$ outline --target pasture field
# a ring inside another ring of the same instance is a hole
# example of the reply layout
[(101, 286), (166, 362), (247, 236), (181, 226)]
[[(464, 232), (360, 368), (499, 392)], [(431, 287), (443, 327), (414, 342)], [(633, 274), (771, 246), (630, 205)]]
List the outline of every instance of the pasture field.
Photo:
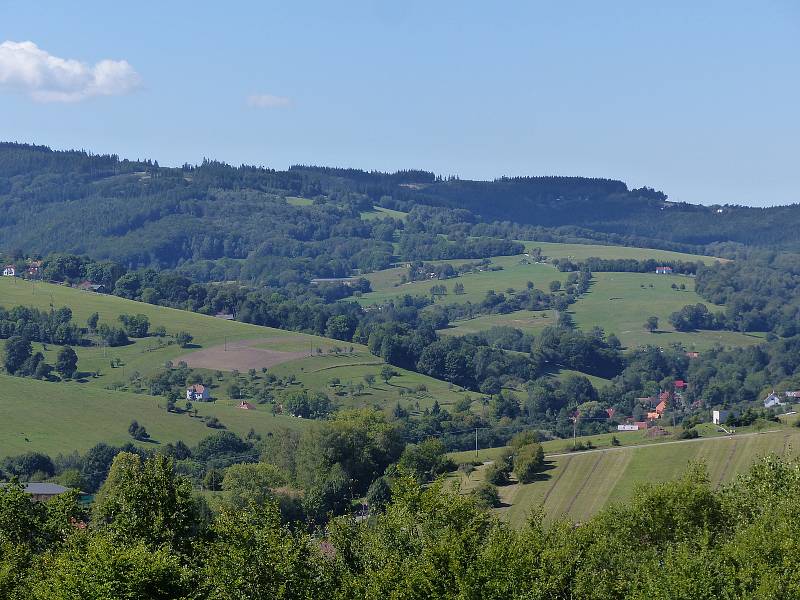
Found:
[[(12, 382), (0, 394), (0, 415), (14, 415), (0, 421), (0, 456), (30, 449), (52, 449), (57, 452), (86, 448), (101, 440), (114, 443), (130, 441), (126, 428), (134, 418), (146, 427), (156, 441), (185, 440), (188, 444), (214, 432), (200, 419), (165, 412), (164, 399), (138, 393), (130, 378), (146, 377), (162, 368), (167, 361), (182, 361), (208, 375), (218, 370), (224, 373), (222, 380), (215, 380), (212, 394), (216, 402), (194, 402), (200, 416), (215, 416), (231, 430), (245, 435), (251, 428), (264, 434), (278, 427), (307, 425), (308, 421), (271, 415), (271, 405), (257, 405), (255, 411), (240, 410), (226, 392), (233, 368), (244, 374), (251, 368), (265, 367), (280, 377), (295, 376), (298, 386), (325, 392), (341, 407), (376, 406), (390, 412), (398, 402), (412, 412), (430, 407), (436, 398), (443, 406), (457, 401), (459, 393), (442, 381), (396, 368), (398, 375), (387, 384), (378, 377), (384, 361), (370, 354), (366, 347), (321, 337), (254, 325), (79, 290), (63, 286), (0, 277), (0, 306), (26, 305), (42, 309), (71, 307), (74, 321), (81, 326), (94, 311), (100, 313), (100, 322), (118, 325), (119, 314), (146, 314), (154, 328), (162, 324), (170, 334), (184, 329), (194, 336), (192, 347), (184, 349), (152, 337), (137, 339), (127, 346), (110, 348), (91, 346), (75, 348), (79, 358), (77, 381), (51, 383), (25, 378), (4, 377), (3, 382)], [(328, 382), (337, 376), (343, 384), (362, 382), (367, 372), (376, 376), (376, 383), (356, 395), (342, 394), (342, 389), (329, 387)], [(49, 363), (54, 365), (59, 346), (34, 343), (34, 351), (41, 351)], [(111, 359), (119, 359), (120, 366), (111, 368)], [(72, 425), (83, 418), (88, 426)], [(334, 354), (335, 347), (346, 351)]]
[(608, 259), (635, 259), (640, 260), (655, 259), (690, 262), (700, 261), (706, 264), (711, 264), (716, 261), (726, 261), (720, 258), (656, 249), (620, 246), (559, 243), (531, 241), (523, 241), (528, 251), (533, 248), (540, 247), (543, 255), (549, 259), (556, 258), (564, 258), (576, 261), (581, 261), (593, 257)]
[(309, 206), (313, 205), (313, 200), (311, 199), (299, 197), (292, 197), (288, 196), (284, 199), (286, 199), (287, 203), (293, 206)]
[[(429, 296), (432, 285), (445, 285), (449, 294), (439, 299), (436, 303), (474, 303), (482, 301), (489, 290), (504, 294), (507, 289), (524, 290), (530, 280), (540, 289), (546, 289), (550, 282), (556, 280), (564, 283), (567, 274), (558, 272), (552, 265), (541, 263), (526, 263), (524, 255), (513, 256), (491, 257), (492, 265), (502, 266), (503, 270), (468, 273), (461, 276), (445, 280), (424, 280), (401, 284), (400, 277), (408, 271), (401, 267), (379, 272), (366, 275), (372, 285), (373, 292), (365, 294), (356, 300), (363, 305), (380, 304), (390, 299), (400, 297), (407, 294)], [(456, 265), (478, 261), (467, 259), (456, 259), (444, 261), (430, 261), (436, 264), (450, 263)], [(464, 285), (464, 294), (454, 295), (453, 290), (456, 281)]]
[(362, 212), (360, 216), (362, 220), (368, 220), (383, 219), (389, 217), (396, 219), (405, 221), (408, 215), (408, 212), (399, 211), (378, 206), (374, 206), (373, 210)]
[[(23, 378), (0, 375), (0, 457), (31, 451), (41, 451), (53, 456), (75, 450), (84, 451), (99, 442), (119, 445), (133, 441), (127, 430), (131, 421), (136, 420), (147, 429), (153, 441), (148, 443), (134, 442), (145, 447), (156, 447), (160, 444), (182, 440), (190, 445), (215, 432), (201, 419), (188, 414), (167, 413), (164, 399), (141, 394), (92, 388), (76, 382), (52, 383)], [(281, 429), (309, 426), (311, 422), (291, 417), (273, 416), (268, 409), (245, 411), (227, 402), (205, 403), (197, 402), (198, 416), (215, 416), (230, 430), (244, 436), (252, 428), (262, 434)]]
[(722, 437), (609, 449), (600, 451), (555, 456), (549, 459), (543, 480), (524, 485), (514, 484), (501, 488), (501, 497), (508, 507), (499, 510), (512, 524), (522, 524), (532, 508), (543, 505), (547, 519), (552, 520), (563, 515), (574, 521), (585, 520), (610, 503), (629, 499), (638, 484), (671, 480), (680, 476), (691, 462), (702, 461), (707, 467), (712, 482), (716, 485), (727, 482), (748, 469), (755, 460), (767, 454), (796, 455), (800, 436), (800, 431), (795, 428)]
[[(570, 307), (569, 311), (574, 317), (576, 325), (586, 331), (597, 324), (608, 333), (615, 333), (626, 347), (650, 344), (664, 347), (674, 343), (681, 343), (688, 349), (702, 351), (718, 343), (725, 347), (751, 345), (763, 342), (764, 334), (715, 331), (675, 332), (668, 321), (669, 315), (688, 304), (704, 303), (713, 312), (722, 308), (705, 302), (694, 290), (694, 281), (691, 277), (633, 273), (603, 272), (594, 274), (589, 291)], [(644, 328), (645, 321), (651, 315), (659, 317), (659, 330), (655, 333), (648, 333)], [(671, 290), (672, 283), (685, 285), (685, 290)]]
[(535, 333), (547, 326), (555, 324), (555, 315), (553, 311), (517, 311), (512, 313), (483, 315), (472, 319), (456, 321), (447, 328), (437, 331), (444, 335), (466, 335), (484, 331), (496, 326), (504, 326), (516, 328), (526, 333)]

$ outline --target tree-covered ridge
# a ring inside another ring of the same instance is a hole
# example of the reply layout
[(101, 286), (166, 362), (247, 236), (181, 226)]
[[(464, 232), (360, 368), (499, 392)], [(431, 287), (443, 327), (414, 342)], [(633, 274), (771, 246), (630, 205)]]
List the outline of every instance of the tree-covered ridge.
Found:
[[(767, 209), (736, 207), (713, 208), (668, 202), (663, 193), (647, 188), (631, 190), (621, 181), (574, 177), (504, 178), (489, 182), (442, 178), (423, 171), (401, 171), (393, 174), (313, 167), (294, 167), (285, 172), (250, 166), (233, 167), (210, 159), (197, 166), (161, 167), (155, 161), (127, 161), (112, 155), (94, 155), (80, 151), (53, 151), (45, 147), (6, 143), (0, 145), (0, 245), (6, 250), (20, 249), (27, 254), (58, 252), (86, 253), (96, 258), (109, 258), (129, 266), (183, 267), (194, 275), (214, 279), (262, 279), (285, 271), (287, 278), (331, 277), (386, 267), (395, 259), (450, 257), (472, 258), (498, 251), (499, 239), (592, 238), (614, 243), (643, 244), (694, 250), (708, 244), (729, 241), (774, 247), (798, 247), (795, 234), (800, 216), (797, 205)], [(363, 221), (360, 214), (376, 205), (410, 212), (408, 223), (389, 218)], [(446, 235), (450, 243), (447, 249), (430, 237), (423, 243), (437, 254), (422, 257), (410, 249), (423, 239), (405, 236), (424, 234), (429, 236)], [(284, 200), (295, 195), (315, 200), (311, 205), (294, 205)], [(517, 251), (510, 246), (500, 252)]]

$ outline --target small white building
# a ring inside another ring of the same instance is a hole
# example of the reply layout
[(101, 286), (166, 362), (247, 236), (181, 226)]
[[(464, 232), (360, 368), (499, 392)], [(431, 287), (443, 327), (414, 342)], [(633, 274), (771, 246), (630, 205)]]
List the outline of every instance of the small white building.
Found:
[(639, 428), (639, 426), (635, 424), (621, 424), (617, 426), (617, 430), (620, 431), (637, 431)]
[(13, 277), (16, 276), (16, 269), (14, 265), (5, 265), (3, 269), (3, 276), (9, 277)]
[(205, 401), (210, 399), (210, 393), (207, 387), (201, 384), (193, 384), (187, 388), (186, 393), (186, 399), (192, 401)]
[(764, 401), (764, 408), (770, 408), (778, 406), (782, 406), (783, 404), (780, 397), (773, 391)]
[(712, 410), (712, 424), (717, 425), (724, 424), (727, 419), (732, 412), (728, 410)]

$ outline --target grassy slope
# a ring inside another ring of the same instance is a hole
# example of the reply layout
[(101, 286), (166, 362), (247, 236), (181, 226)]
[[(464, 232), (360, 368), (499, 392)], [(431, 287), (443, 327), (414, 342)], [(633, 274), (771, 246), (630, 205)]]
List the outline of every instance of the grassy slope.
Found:
[[(165, 400), (144, 395), (93, 388), (77, 383), (50, 383), (0, 374), (0, 456), (11, 455), (29, 451), (41, 451), (53, 455), (74, 450), (82, 451), (99, 442), (121, 444), (132, 440), (127, 432), (128, 425), (134, 419), (146, 427), (154, 441), (164, 443), (181, 439), (190, 445), (215, 431), (206, 427), (202, 421), (187, 414), (168, 413), (162, 407)], [(263, 433), (278, 429), (304, 426), (307, 422), (290, 417), (273, 416), (269, 410), (242, 411), (230, 403), (195, 403), (200, 415), (215, 415), (232, 431), (244, 435), (252, 428)]]
[[(157, 349), (154, 338), (144, 338), (122, 348), (78, 347), (79, 370), (86, 372), (100, 371), (100, 376), (84, 378), (82, 383), (51, 383), (19, 378), (2, 378), (15, 383), (0, 394), (0, 410), (15, 416), (0, 421), (0, 455), (31, 449), (49, 449), (57, 451), (86, 448), (101, 440), (127, 441), (127, 425), (133, 419), (139, 420), (156, 439), (166, 442), (183, 439), (189, 443), (212, 432), (199, 421), (186, 416), (169, 415), (157, 407), (162, 400), (139, 394), (111, 391), (105, 388), (115, 382), (125, 383), (134, 371), (146, 376), (161, 368), (166, 361), (175, 359), (191, 351), (172, 345)], [(183, 329), (191, 332), (199, 349), (243, 339), (266, 338), (260, 346), (290, 352), (320, 347), (324, 349), (344, 345), (335, 340), (242, 323), (81, 291), (64, 286), (28, 282), (17, 279), (0, 278), (0, 306), (24, 305), (42, 308), (69, 306), (79, 325), (93, 312), (101, 314), (101, 322), (116, 323), (118, 314), (141, 313), (149, 317), (152, 328), (163, 324), (170, 333)], [(409, 409), (424, 408), (433, 404), (433, 393), (442, 405), (453, 403), (459, 395), (445, 383), (419, 374), (398, 370), (401, 374), (387, 385), (380, 381), (363, 395), (354, 398), (334, 396), (341, 406), (377, 405), (388, 411), (399, 401)], [(283, 363), (271, 369), (278, 375), (295, 375), (305, 386), (334, 394), (326, 385), (332, 377), (359, 382), (367, 372), (378, 375), (383, 362), (370, 354), (363, 346), (354, 345), (354, 355), (312, 357)], [(250, 411), (238, 410), (227, 397), (224, 390), (231, 375), (226, 375), (214, 391), (216, 403), (194, 403), (201, 414), (216, 416), (232, 430), (245, 433), (252, 427), (262, 433), (284, 425), (300, 426), (303, 422), (290, 418), (273, 417), (266, 406)], [(93, 425), (88, 429), (61, 426), (77, 416)], [(53, 415), (52, 419), (42, 419), (38, 410), (26, 410), (30, 402), (43, 404), (41, 410)], [(405, 392), (423, 383), (430, 391), (401, 397), (399, 391)], [(50, 345), (44, 353), (52, 365), (59, 347)], [(112, 357), (121, 359), (125, 367), (112, 369), (109, 364)], [(35, 440), (25, 432), (41, 431)], [(41, 344), (35, 344), (35, 350), (42, 350)]]
[[(570, 308), (578, 326), (586, 330), (598, 324), (608, 333), (615, 333), (626, 347), (647, 344), (663, 346), (678, 342), (691, 349), (704, 350), (717, 343), (727, 346), (756, 344), (763, 341), (763, 335), (721, 331), (675, 332), (668, 322), (669, 315), (688, 304), (705, 303), (713, 311), (720, 309), (705, 302), (694, 290), (694, 281), (691, 277), (632, 273), (604, 273), (594, 273), (594, 279), (589, 292)], [(651, 314), (659, 318), (659, 333), (649, 334), (642, 325)], [(672, 283), (686, 285), (686, 290), (671, 290)]]
[(793, 429), (748, 436), (711, 438), (676, 444), (657, 444), (557, 457), (549, 461), (551, 469), (547, 471), (545, 480), (525, 485), (512, 485), (501, 490), (504, 501), (512, 506), (503, 511), (512, 523), (522, 523), (532, 507), (542, 504), (549, 519), (565, 514), (573, 520), (583, 520), (595, 513), (608, 503), (628, 499), (637, 485), (648, 482), (665, 481), (679, 476), (691, 461), (703, 460), (715, 485), (727, 481), (747, 469), (754, 460), (770, 452), (782, 453), (793, 452), (800, 440), (800, 431)]
[[(435, 280), (418, 281), (400, 285), (400, 276), (408, 271), (402, 268), (395, 268), (387, 272), (379, 272), (367, 275), (371, 282), (374, 291), (363, 295), (358, 301), (363, 305), (381, 303), (391, 298), (401, 297), (406, 294), (427, 296), (432, 285), (445, 285), (449, 294), (437, 302), (451, 303), (480, 302), (484, 298), (487, 291), (492, 290), (498, 293), (504, 292), (508, 288), (522, 290), (528, 281), (533, 281), (536, 286), (546, 289), (550, 281), (557, 280), (564, 282), (567, 274), (559, 273), (552, 265), (542, 264), (520, 264), (521, 256), (493, 257), (491, 262), (504, 268), (500, 271), (488, 271), (466, 274), (460, 277), (441, 281)], [(465, 293), (457, 296), (452, 293), (453, 287), (457, 281), (464, 285)], [(447, 262), (458, 265), (476, 261), (459, 259), (446, 261), (434, 261), (438, 264)]]
[(691, 262), (701, 261), (708, 265), (717, 260), (724, 260), (712, 257), (655, 249), (617, 246), (540, 242), (536, 241), (532, 242), (524, 242), (527, 249), (538, 247), (542, 249), (542, 254), (550, 258), (564, 258), (576, 261), (584, 260), (590, 257), (596, 257), (606, 259), (628, 258), (639, 259), (658, 259)]
[(451, 327), (438, 331), (444, 335), (465, 335), (475, 333), (489, 329), (494, 326), (507, 326), (516, 328), (528, 333), (534, 333), (555, 322), (555, 316), (553, 311), (518, 311), (507, 314), (500, 314), (484, 315), (472, 319), (453, 322)]

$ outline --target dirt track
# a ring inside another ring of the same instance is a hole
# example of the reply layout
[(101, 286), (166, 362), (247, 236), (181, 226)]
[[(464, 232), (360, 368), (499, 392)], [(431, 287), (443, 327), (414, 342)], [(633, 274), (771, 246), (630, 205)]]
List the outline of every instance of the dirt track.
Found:
[(220, 345), (189, 353), (175, 359), (175, 362), (184, 361), (190, 367), (226, 371), (238, 370), (245, 371), (252, 369), (268, 368), (289, 361), (307, 357), (309, 352), (287, 352), (255, 347), (253, 346), (267, 342), (279, 342), (281, 338), (259, 338), (248, 340), (239, 340), (235, 342), (229, 342), (226, 349), (225, 345)]

